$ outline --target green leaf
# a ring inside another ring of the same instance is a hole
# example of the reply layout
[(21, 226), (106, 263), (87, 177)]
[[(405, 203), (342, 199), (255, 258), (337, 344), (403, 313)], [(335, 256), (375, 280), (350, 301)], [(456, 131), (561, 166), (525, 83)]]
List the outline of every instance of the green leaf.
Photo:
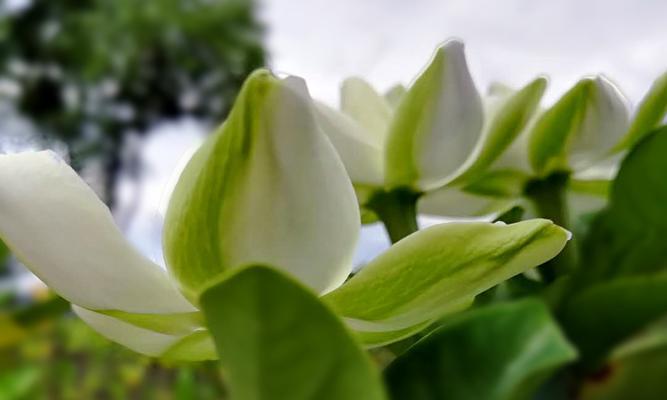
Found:
[(397, 109), (389, 130), (386, 146), (386, 184), (389, 189), (404, 187), (425, 191), (439, 187), (457, 177), (464, 163), (475, 147), (481, 134), (483, 122), (483, 113), (481, 100), (470, 75), (465, 59), (463, 44), (457, 41), (450, 41), (438, 49), (429, 65), (404, 95)]
[(599, 363), (612, 347), (667, 311), (667, 249), (664, 244), (664, 239), (667, 235), (667, 184), (664, 173), (667, 168), (667, 127), (663, 127), (644, 138), (626, 157), (611, 188), (609, 206), (594, 219), (587, 235), (583, 241), (581, 266), (572, 278), (566, 302), (563, 309), (563, 321), (568, 332), (581, 349), (586, 362), (592, 365)]
[(323, 297), (356, 330), (365, 344), (371, 346), (389, 343), (413, 334), (444, 315), (462, 309), (471, 303), (476, 295), (505, 280), (547, 261), (559, 253), (568, 239), (569, 233), (549, 221), (536, 219), (509, 225), (478, 222), (441, 224), (421, 230), (398, 242), (387, 251), (369, 263), (357, 274), (342, 286)]
[(4, 264), (10, 253), (9, 250), (5, 244), (1, 239), (0, 242), (0, 271), (2, 271), (2, 268)]
[(664, 321), (625, 343), (615, 350), (605, 366), (587, 379), (582, 386), (578, 398), (584, 400), (623, 400), (627, 399), (640, 400), (662, 400), (667, 389), (667, 381), (664, 376), (667, 369), (667, 331)]
[(386, 370), (385, 377), (392, 398), (399, 400), (405, 399), (418, 400), (424, 399), (471, 400), (509, 400), (528, 399), (533, 393), (555, 370), (576, 358), (576, 351), (567, 341), (543, 304), (536, 300), (525, 300), (517, 302), (495, 305), (469, 311), (447, 322), (441, 327), (431, 333), (394, 361)]
[(30, 394), (34, 391), (36, 385), (38, 384), (42, 374), (39, 367), (34, 365), (30, 365), (10, 370), (0, 374), (0, 397), (4, 400), (16, 400), (27, 399)]
[(609, 206), (594, 219), (589, 235), (583, 240), (583, 265), (574, 281), (580, 287), (617, 277), (667, 271), (667, 249), (664, 245), (664, 239), (667, 234), (667, 183), (664, 172), (667, 168), (667, 126), (655, 131), (640, 142), (625, 158), (610, 191)]
[(277, 265), (320, 293), (342, 284), (349, 274), (360, 227), (360, 217), (354, 190), (340, 158), (315, 121), (313, 106), (303, 80), (292, 76), (281, 80), (266, 71), (257, 71), (248, 78), (228, 118), (218, 131), (207, 140), (190, 161), (181, 176), (170, 201), (165, 221), (163, 240), (168, 267), (190, 299), (197, 299), (201, 289), (229, 270), (255, 263)]
[(260, 400), (299, 399), (344, 400), (353, 399), (384, 399), (384, 394), (379, 375), (368, 358), (338, 318), (311, 292), (278, 271), (265, 267), (253, 266), (235, 271), (217, 285), (205, 291), (200, 300), (207, 322), (215, 341), (225, 373), (228, 378), (232, 398)]
[(471, 183), (481, 176), (494, 161), (506, 150), (525, 128), (536, 109), (547, 85), (546, 79), (541, 77), (534, 80), (518, 91), (501, 96), (494, 108), (489, 114), (484, 127), (484, 131), (469, 165), (465, 168), (465, 172), (452, 182), (453, 185)]
[(618, 90), (605, 78), (599, 77), (582, 79), (538, 119), (530, 133), (528, 146), (529, 158), (532, 167), (539, 175), (544, 176), (556, 171), (580, 170), (590, 166), (609, 154), (612, 148), (626, 131), (628, 126), (628, 110), (624, 99)]
[(636, 144), (647, 134), (660, 125), (664, 119), (667, 112), (667, 72), (655, 80), (648, 92), (642, 100), (637, 110), (634, 118), (628, 131), (625, 136), (614, 149), (617, 151), (632, 148)]
[(641, 142), (624, 160), (612, 187), (611, 198), (611, 208), (615, 218), (621, 219), (620, 223), (625, 225), (657, 227), (667, 229), (667, 212), (665, 206), (667, 199), (667, 183), (664, 172), (667, 167), (667, 160), (665, 156), (667, 149), (667, 126), (654, 130), (652, 135)]
[(612, 348), (652, 322), (667, 313), (667, 275), (663, 274), (658, 276), (647, 276), (625, 277), (597, 284), (575, 295), (567, 304), (562, 314), (563, 325), (569, 337), (580, 349), (583, 363), (588, 367), (597, 367)]

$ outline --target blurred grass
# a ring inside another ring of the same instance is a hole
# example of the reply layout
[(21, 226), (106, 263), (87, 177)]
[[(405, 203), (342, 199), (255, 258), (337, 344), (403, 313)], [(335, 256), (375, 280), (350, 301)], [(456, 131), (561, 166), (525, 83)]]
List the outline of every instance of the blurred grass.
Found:
[[(6, 400), (21, 399), (222, 399), (226, 398), (224, 385), (216, 363), (176, 364), (141, 356), (101, 337), (70, 312), (62, 313), (57, 318), (52, 315), (40, 319), (34, 311), (27, 326), (16, 320), (25, 317), (27, 313), (11, 315), (5, 312), (0, 317), (0, 399)], [(39, 305), (47, 304), (53, 309), (55, 304), (47, 302)]]

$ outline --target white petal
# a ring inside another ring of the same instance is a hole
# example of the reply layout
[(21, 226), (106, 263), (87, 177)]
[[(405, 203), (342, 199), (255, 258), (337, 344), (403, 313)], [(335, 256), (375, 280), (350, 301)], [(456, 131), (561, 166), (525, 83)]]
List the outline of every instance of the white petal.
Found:
[(575, 133), (570, 146), (569, 160), (571, 168), (576, 171), (589, 167), (607, 155), (628, 130), (629, 126), (629, 110), (627, 100), (613, 84), (603, 76), (598, 76), (593, 79), (594, 89), (591, 93), (587, 104), (584, 119), (581, 123), (579, 131)]
[(116, 226), (108, 209), (68, 165), (51, 151), (0, 155), (0, 236), (22, 262), (52, 289), (72, 303), (96, 310), (117, 310), (146, 313), (172, 313), (194, 311), (193, 307), (174, 287), (164, 271), (141, 255), (128, 243)]
[(493, 166), (499, 167), (501, 162), (512, 164), (513, 168), (521, 171), (520, 156), (523, 145), (521, 135), (534, 117), (536, 109), (546, 86), (546, 79), (540, 76), (519, 90), (513, 90), (507, 87), (496, 84), (491, 88), (490, 93), (484, 100), (485, 110), (485, 119), (481, 137), (472, 153), (465, 163), (463, 168), (464, 172), (451, 184), (458, 185), (474, 182)]
[(72, 309), (79, 317), (101, 335), (107, 339), (120, 344), (136, 352), (154, 357), (159, 356), (182, 338), (182, 336), (169, 335), (142, 328), (109, 316), (92, 311), (73, 305)]
[(499, 214), (509, 209), (518, 202), (518, 198), (504, 198), (480, 195), (463, 191), (459, 188), (455, 187), (444, 187), (437, 190), (431, 191), (427, 193), (419, 200), (418, 207), (419, 213), (430, 215), (446, 217), (481, 217)]
[(315, 104), (317, 121), (336, 149), (353, 183), (371, 186), (381, 186), (383, 182), (383, 152), (381, 147), (368, 139), (367, 135), (362, 132), (363, 128), (347, 116), (321, 103)]
[(396, 84), (389, 89), (384, 95), (384, 98), (393, 111), (397, 108), (402, 100), (407, 90), (402, 84)]
[(544, 112), (531, 128), (528, 140), (528, 154), (532, 168), (540, 175), (544, 176), (558, 170), (565, 171), (577, 171), (587, 168), (612, 154), (614, 148), (629, 128), (629, 115), (627, 103), (621, 93), (604, 77), (598, 77), (582, 79), (559, 99), (554, 105)]
[(341, 110), (348, 115), (359, 124), (380, 147), (382, 147), (388, 132), (389, 124), (392, 117), (392, 109), (386, 99), (375, 90), (372, 86), (362, 79), (358, 78), (348, 78), (343, 83), (341, 89)]
[(360, 217), (355, 193), (344, 166), (332, 145), (315, 121), (312, 103), (303, 80), (291, 77), (281, 81), (263, 70), (252, 75), (245, 84), (229, 117), (218, 133), (211, 137), (195, 155), (184, 171), (172, 196), (166, 218), (164, 242), (168, 265), (191, 298), (196, 298), (203, 289), (225, 271), (250, 264), (269, 265), (286, 271), (318, 292), (330, 290), (343, 282), (351, 270), (351, 261), (360, 229)]
[(444, 185), (457, 177), (462, 171), (463, 164), (473, 151), (481, 135), (483, 120), (483, 110), (480, 96), (472, 80), (466, 63), (463, 44), (457, 41), (450, 41), (437, 51), (432, 61), (404, 96), (397, 110), (390, 129), (386, 147), (387, 160), (386, 165), (387, 183), (389, 187), (411, 186), (425, 191)]

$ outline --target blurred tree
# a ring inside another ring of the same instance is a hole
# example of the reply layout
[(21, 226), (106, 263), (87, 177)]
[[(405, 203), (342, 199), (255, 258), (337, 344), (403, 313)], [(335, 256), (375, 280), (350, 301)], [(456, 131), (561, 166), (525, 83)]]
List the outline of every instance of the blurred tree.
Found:
[(32, 0), (11, 11), (9, 0), (0, 0), (0, 81), (15, 88), (11, 100), (19, 112), (30, 120), (45, 137), (55, 137), (68, 145), (71, 161), (75, 168), (80, 168), (93, 159), (103, 162), (104, 184), (103, 197), (112, 205), (116, 180), (121, 169), (129, 167), (121, 152), (127, 134), (141, 135), (152, 124), (160, 120), (189, 116), (211, 121), (222, 120), (247, 74), (266, 63), (261, 40), (262, 28), (254, 16), (255, 4), (253, 0), (154, 0), (145, 2), (130, 0)]

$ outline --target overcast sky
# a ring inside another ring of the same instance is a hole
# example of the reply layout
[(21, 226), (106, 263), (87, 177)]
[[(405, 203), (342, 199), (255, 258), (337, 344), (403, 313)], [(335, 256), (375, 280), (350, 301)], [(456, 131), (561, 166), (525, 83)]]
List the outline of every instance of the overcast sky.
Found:
[(667, 1), (571, 0), (548, 1), (540, 0), (449, 0), (313, 0), (305, 1), (283, 0), (265, 0), (262, 15), (268, 26), (268, 46), (274, 69), (305, 77), (313, 95), (335, 103), (340, 81), (350, 75), (361, 75), (382, 90), (397, 82), (408, 83), (428, 61), (436, 46), (448, 38), (457, 37), (465, 41), (469, 64), (479, 89), (483, 90), (490, 81), (501, 81), (517, 86), (541, 73), (551, 77), (551, 86), (546, 100), (552, 100), (585, 74), (604, 73), (617, 83), (632, 101), (638, 100), (654, 78), (667, 68)]

